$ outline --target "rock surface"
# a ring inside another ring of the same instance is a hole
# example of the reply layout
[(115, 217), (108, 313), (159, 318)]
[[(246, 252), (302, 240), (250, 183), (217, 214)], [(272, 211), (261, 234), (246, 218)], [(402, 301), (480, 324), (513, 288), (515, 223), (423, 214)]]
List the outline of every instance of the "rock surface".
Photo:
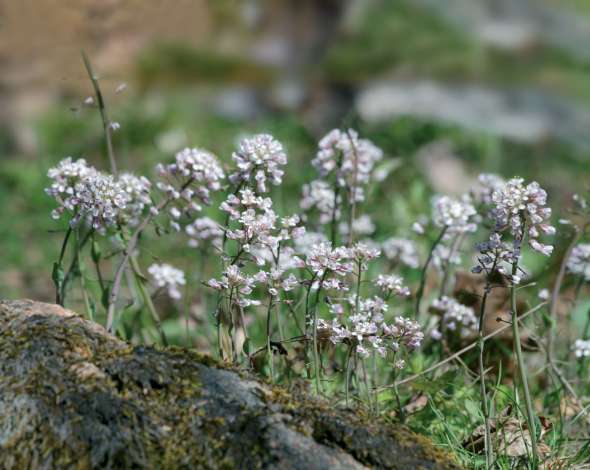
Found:
[(70, 468), (150, 468), (167, 469), (198, 468), (287, 468), (326, 469), (350, 468), (449, 469), (460, 468), (443, 452), (433, 447), (428, 440), (401, 427), (395, 427), (350, 411), (335, 409), (324, 402), (306, 397), (304, 392), (291, 392), (265, 384), (242, 372), (229, 369), (193, 352), (177, 348), (132, 347), (110, 335), (101, 327), (55, 305), (20, 300), (0, 302), (0, 468), (4, 470)]

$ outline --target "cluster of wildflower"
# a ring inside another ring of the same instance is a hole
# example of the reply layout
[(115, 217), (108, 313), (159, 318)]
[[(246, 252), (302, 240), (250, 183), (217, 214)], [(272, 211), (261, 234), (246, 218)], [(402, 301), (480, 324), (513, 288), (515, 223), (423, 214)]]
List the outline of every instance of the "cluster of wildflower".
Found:
[(475, 201), (486, 206), (493, 204), (492, 196), (494, 192), (501, 189), (505, 183), (505, 181), (500, 175), (485, 173), (478, 176), (478, 184), (471, 192)]
[(573, 248), (569, 258), (568, 257), (566, 268), (567, 266), (568, 271), (574, 274), (582, 276), (585, 281), (590, 281), (590, 244), (586, 244), (582, 243), (577, 245)]
[(336, 318), (329, 322), (325, 320), (318, 321), (318, 329), (324, 337), (328, 337), (333, 344), (346, 343), (355, 347), (355, 351), (362, 357), (368, 357), (371, 351), (375, 351), (382, 357), (386, 357), (388, 349), (396, 353), (402, 346), (411, 351), (420, 346), (424, 336), (418, 323), (412, 320), (399, 316), (395, 318), (393, 323), (389, 324), (383, 320), (388, 307), (384, 300), (376, 296), (358, 301), (358, 311), (355, 306), (357, 302), (352, 296), (348, 298), (351, 306), (351, 313), (348, 318), (348, 325)]
[(492, 271), (496, 271), (506, 276), (512, 283), (516, 284), (520, 283), (521, 279), (519, 275), (512, 276), (508, 269), (506, 268), (505, 263), (511, 265), (520, 258), (520, 245), (517, 243), (512, 245), (502, 242), (502, 235), (497, 232), (492, 232), (488, 240), (484, 242), (476, 244), (476, 248), (480, 254), (477, 257), (478, 264), (470, 270), (475, 274), (484, 272), (488, 274)]
[(223, 231), (217, 222), (207, 217), (201, 217), (196, 219), (185, 227), (185, 231), (189, 238), (188, 246), (195, 247), (201, 247), (205, 243), (209, 242), (216, 248), (220, 249), (223, 236)]
[(234, 264), (227, 267), (223, 272), (220, 279), (210, 279), (207, 283), (208, 286), (234, 299), (241, 307), (247, 307), (251, 305), (260, 305), (260, 301), (252, 299), (248, 297), (252, 292), (257, 280), (257, 276), (249, 276), (240, 270), (238, 266)]
[[(364, 214), (357, 218), (353, 220), (351, 226), (353, 234), (358, 235), (370, 235), (374, 232), (376, 228), (374, 223), (369, 215)], [(348, 235), (350, 228), (348, 223), (342, 222), (339, 225), (339, 230), (342, 235)]]
[(128, 196), (128, 201), (126, 206), (125, 215), (127, 217), (129, 225), (134, 226), (139, 223), (141, 215), (144, 213), (145, 209), (152, 206), (152, 200), (150, 195), (151, 187), (151, 183), (145, 176), (137, 176), (130, 173), (121, 173), (118, 179), (124, 190)]
[(181, 299), (181, 294), (179, 287), (186, 284), (184, 272), (168, 264), (152, 264), (148, 269), (148, 273), (152, 276), (153, 281), (157, 288), (166, 288), (169, 296), (174, 299)]
[(320, 224), (324, 224), (331, 223), (332, 219), (339, 221), (341, 213), (339, 208), (341, 200), (340, 196), (336, 197), (334, 191), (326, 181), (318, 179), (304, 185), (302, 191), (302, 198), (300, 202), (301, 209), (308, 211), (314, 208), (318, 211)]
[(439, 243), (435, 248), (432, 254), (432, 262), (435, 267), (441, 272), (447, 269), (452, 265), (460, 265), (462, 260), (461, 254), (456, 250), (446, 245)]
[[(210, 205), (210, 192), (221, 189), (221, 183), (225, 176), (224, 172), (217, 158), (208, 151), (196, 148), (186, 148), (176, 154), (174, 163), (166, 165), (160, 164), (156, 166), (157, 173), (164, 180), (157, 183), (157, 187), (167, 195), (173, 202), (169, 210), (171, 217), (176, 220), (180, 218), (183, 212), (199, 212), (202, 208), (201, 203)], [(180, 230), (178, 223), (173, 221), (172, 225), (174, 229)]]
[(126, 191), (123, 184), (110, 175), (102, 173), (89, 165), (82, 158), (74, 162), (68, 157), (60, 162), (58, 166), (49, 170), (48, 175), (53, 181), (50, 187), (46, 189), (47, 194), (55, 198), (59, 205), (52, 213), (53, 218), (58, 219), (66, 210), (72, 212), (70, 226), (75, 227), (80, 220), (84, 220), (94, 229), (101, 233), (105, 233), (107, 228), (115, 225), (132, 198)]
[(336, 172), (336, 183), (343, 188), (348, 188), (351, 201), (364, 201), (364, 192), (362, 186), (370, 181), (371, 174), (375, 165), (383, 156), (382, 151), (367, 139), (359, 139), (357, 132), (351, 129), (344, 131), (335, 128), (320, 140), (318, 151), (311, 164), (317, 169), (321, 177), (325, 178), (333, 172)]
[(590, 340), (578, 339), (574, 342), (573, 350), (576, 357), (581, 359), (583, 358), (590, 357)]
[(292, 273), (286, 276), (285, 275), (285, 270), (278, 268), (274, 268), (269, 271), (260, 271), (253, 277), (257, 282), (267, 287), (268, 292), (273, 298), (277, 298), (280, 294), (281, 291), (287, 292), (291, 291), (298, 286), (299, 282), (297, 278)]
[(381, 252), (378, 248), (371, 247), (370, 245), (363, 242), (358, 242), (348, 249), (348, 254), (351, 260), (352, 260), (360, 267), (361, 271), (366, 271), (368, 268), (368, 262), (379, 257)]
[(51, 186), (45, 189), (46, 193), (55, 198), (59, 198), (64, 199), (73, 196), (75, 192), (75, 186), (86, 178), (96, 175), (97, 171), (94, 167), (88, 165), (85, 159), (79, 159), (73, 162), (71, 156), (61, 160), (56, 167), (49, 169), (47, 176), (52, 180)]
[(300, 218), (296, 215), (280, 220), (281, 229), (277, 231), (278, 215), (273, 211), (271, 199), (256, 195), (251, 189), (243, 189), (239, 191), (240, 197), (232, 194), (221, 204), (220, 209), (228, 213), (230, 220), (239, 222), (239, 227), (234, 229), (226, 228), (227, 239), (235, 240), (239, 242), (243, 251), (250, 252), (253, 246), (263, 247), (276, 252), (279, 242), (291, 238), (296, 239), (305, 233), (304, 227), (299, 226)]
[(441, 314), (440, 328), (433, 330), (432, 335), (433, 339), (440, 339), (442, 336), (442, 331), (458, 332), (462, 338), (469, 336), (478, 328), (478, 320), (472, 308), (459, 303), (455, 299), (445, 296), (433, 301), (432, 307)]
[(442, 228), (446, 227), (446, 234), (457, 234), (461, 233), (474, 232), (477, 228), (474, 218), (478, 213), (467, 197), (464, 196), (461, 200), (447, 196), (436, 196), (432, 202), (432, 213), (433, 223), (438, 227)]
[(274, 185), (281, 184), (284, 173), (282, 166), (286, 165), (287, 161), (287, 157), (282, 144), (269, 134), (259, 134), (249, 138), (245, 138), (240, 142), (238, 150), (232, 154), (232, 158), (236, 164), (238, 170), (229, 176), (230, 181), (234, 184), (238, 184), (242, 182), (249, 182), (253, 175), (257, 187), (257, 191), (261, 193), (267, 192), (267, 179)]
[(324, 233), (312, 231), (306, 231), (303, 235), (294, 240), (294, 244), (295, 252), (299, 255), (304, 257), (308, 256), (311, 252), (314, 246), (323, 243), (329, 243), (328, 239)]
[(384, 257), (396, 264), (401, 262), (404, 265), (413, 268), (418, 268), (420, 264), (417, 248), (415, 243), (408, 239), (391, 237), (382, 242), (381, 247)]
[(551, 214), (551, 209), (546, 206), (547, 193), (535, 181), (525, 186), (523, 178), (513, 178), (507, 182), (500, 188), (495, 190), (492, 195), (494, 206), (492, 213), (496, 224), (496, 231), (502, 231), (507, 227), (515, 240), (524, 240), (526, 226), (530, 248), (548, 257), (553, 252), (553, 246), (544, 244), (538, 241), (538, 237), (542, 234), (553, 235), (556, 229), (547, 222)]
[(305, 265), (314, 273), (316, 277), (321, 277), (330, 272), (336, 273), (338, 275), (344, 275), (353, 271), (353, 265), (350, 259), (350, 251), (345, 247), (337, 247), (333, 249), (329, 243), (323, 242), (313, 246), (306, 257)]
[(401, 277), (394, 275), (383, 275), (379, 274), (375, 282), (375, 283), (385, 294), (387, 298), (392, 295), (403, 297), (409, 297), (411, 294), (410, 289), (404, 285), (404, 281)]

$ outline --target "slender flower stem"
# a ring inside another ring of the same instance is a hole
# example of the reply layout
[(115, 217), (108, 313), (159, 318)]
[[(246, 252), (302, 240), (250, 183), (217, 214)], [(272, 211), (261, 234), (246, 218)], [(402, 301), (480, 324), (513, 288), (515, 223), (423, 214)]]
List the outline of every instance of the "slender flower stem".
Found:
[(63, 279), (58, 279), (58, 274), (56, 270), (63, 272), (62, 264), (68, 242), (70, 238), (72, 232), (72, 228), (68, 224), (68, 228), (65, 235), (60, 252), (59, 258), (57, 262), (54, 266), (54, 271), (53, 276), (56, 289), (56, 304), (63, 306), (63, 299), (61, 295), (61, 284), (63, 284)]
[(350, 208), (348, 226), (348, 246), (351, 246), (354, 240), (353, 225), (356, 214), (356, 201), (358, 178), (358, 155), (357, 151), (356, 146), (352, 137), (349, 130), (347, 131), (347, 135), (349, 139), (351, 146), (354, 158), (354, 163), (353, 180), (352, 187), (349, 192), (350, 196), (349, 202), (350, 204)]
[(318, 313), (318, 306), (323, 283), (327, 274), (327, 270), (323, 275), (320, 281), (313, 310), (313, 329), (312, 333), (313, 337), (314, 370), (316, 390), (316, 393), (321, 393), (320, 368), (320, 362), (318, 339), (317, 335)]
[[(113, 328), (116, 304), (117, 299), (120, 291), (122, 278), (123, 274), (128, 262), (134, 251), (141, 234), (154, 217), (153, 213), (149, 212), (133, 233), (124, 250), (124, 254), (116, 270), (112, 288), (109, 297), (107, 312), (107, 330), (112, 334)], [(162, 210), (172, 201), (172, 197), (165, 197), (156, 207), (157, 214)], [(195, 180), (191, 177), (180, 189), (180, 193), (189, 186)]]
[(132, 267), (138, 289), (144, 303), (151, 315), (162, 342), (163, 346), (168, 346), (168, 341), (161, 323), (160, 317), (154, 305), (151, 297), (145, 286), (145, 279), (140, 270), (139, 265), (135, 257), (131, 257), (130, 263)]
[[(532, 401), (528, 384), (527, 373), (521, 348), (517, 314), (516, 295), (516, 287), (513, 282), (510, 288), (511, 308), (511, 319), (514, 345), (517, 359), (519, 373), (523, 388), (526, 406), (527, 420), (531, 442), (531, 446), (533, 462), (533, 466), (536, 466), (538, 459), (538, 455), (535, 416)], [(518, 272), (518, 260), (515, 260), (512, 265), (512, 276), (516, 276)]]
[(79, 265), (79, 257), (78, 255), (87, 242), (93, 230), (91, 229), (84, 237), (78, 245), (77, 243), (78, 249), (75, 251), (74, 256), (64, 277), (61, 287), (60, 298), (62, 307), (65, 303), (66, 291), (68, 283), (69, 283)]
[[(402, 424), (405, 422), (405, 414), (401, 401), (398, 388), (396, 381), (398, 372), (394, 367), (393, 372), (393, 381), (394, 383), (393, 390), (398, 410), (399, 417)], [(396, 354), (394, 353), (392, 362), (393, 361), (395, 364), (395, 358)]]
[[(486, 459), (486, 469), (491, 468), (494, 460), (491, 436), (491, 432), (490, 413), (487, 395), (485, 379), (484, 356), (484, 322), (486, 303), (488, 295), (490, 291), (490, 284), (489, 279), (486, 279), (486, 284), (480, 310), (478, 330), (479, 360), (479, 373), (481, 400), (482, 410), (484, 417), (484, 439)], [(490, 272), (494, 272), (496, 263), (495, 262)]]
[(426, 261), (423, 266), (421, 275), (420, 284), (416, 295), (415, 310), (415, 318), (418, 318), (420, 314), (420, 308), (421, 302), (424, 292), (426, 281), (427, 272), (430, 264), (432, 260), (435, 249), (442, 240), (449, 226), (444, 226), (441, 231), (437, 238), (431, 247)]
[(446, 293), (448, 283), (452, 269), (451, 266), (451, 262), (455, 253), (458, 251), (463, 240), (464, 234), (458, 234), (453, 241), (447, 259), (445, 260), (445, 264), (440, 289), (440, 297), (443, 297)]
[(93, 311), (88, 293), (86, 286), (85, 277), (85, 270), (83, 262), (81, 260), (81, 250), (79, 234), (80, 229), (78, 225), (74, 233), (74, 239), (76, 250), (76, 257), (78, 261), (78, 267), (80, 278), (80, 283), (84, 302), (88, 317), (92, 321), (94, 320), (94, 316)]
[(116, 176), (117, 174), (117, 167), (112, 142), (111, 127), (111, 123), (108, 118), (105, 102), (99, 85), (98, 78), (95, 74), (88, 57), (84, 51), (81, 52), (85, 67), (93, 86), (98, 106), (101, 116), (106, 140), (107, 152), (111, 169), (111, 173)]
[[(331, 219), (331, 235), (330, 239), (332, 248), (334, 248), (336, 244), (337, 230), (337, 217), (339, 206), (340, 185), (338, 183), (338, 175), (334, 180), (334, 186), (333, 193), (334, 191), (333, 205)], [(336, 175), (340, 171), (342, 163), (343, 157), (343, 152), (340, 152), (337, 164)]]
[(274, 296), (271, 295), (269, 301), (267, 312), (266, 327), (266, 337), (267, 351), (270, 368), (271, 383), (274, 383), (274, 361), (272, 349), (271, 344), (271, 317), (272, 309), (274, 302)]
[(350, 380), (351, 371), (350, 369), (352, 356), (353, 354), (353, 349), (354, 349), (352, 345), (350, 345), (347, 354), (345, 371), (346, 369), (345, 386), (345, 403), (348, 408), (349, 402)]

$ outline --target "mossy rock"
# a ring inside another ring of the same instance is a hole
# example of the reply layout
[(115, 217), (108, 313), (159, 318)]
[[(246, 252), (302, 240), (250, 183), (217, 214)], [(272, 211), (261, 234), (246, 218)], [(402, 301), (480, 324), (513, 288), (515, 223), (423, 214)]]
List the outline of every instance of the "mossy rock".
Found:
[(305, 392), (291, 392), (266, 384), (243, 372), (230, 369), (194, 352), (177, 348), (132, 347), (107, 333), (102, 327), (58, 306), (25, 300), (0, 302), (0, 468), (8, 470), (35, 469), (144, 468), (151, 469), (235, 468), (332, 469), (345, 468), (450, 469), (459, 468), (443, 451), (432, 446), (427, 439), (400, 427), (394, 427), (375, 419), (369, 420), (352, 411), (333, 408), (324, 401), (306, 396)]

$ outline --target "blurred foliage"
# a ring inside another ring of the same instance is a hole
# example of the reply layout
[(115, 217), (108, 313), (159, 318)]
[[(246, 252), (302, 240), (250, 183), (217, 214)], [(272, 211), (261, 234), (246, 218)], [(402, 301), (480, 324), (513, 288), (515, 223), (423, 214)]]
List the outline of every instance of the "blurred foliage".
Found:
[(138, 77), (140, 85), (146, 87), (156, 82), (164, 82), (169, 84), (196, 83), (227, 83), (238, 82), (242, 84), (269, 84), (273, 76), (272, 69), (259, 65), (254, 64), (244, 58), (224, 56), (214, 52), (210, 49), (196, 49), (188, 45), (179, 43), (163, 43), (155, 45), (143, 52), (138, 61)]
[(541, 87), (590, 103), (590, 85), (587, 79), (590, 68), (590, 62), (585, 63), (551, 47), (539, 44), (522, 51), (505, 51), (484, 45), (454, 28), (434, 13), (408, 0), (392, 2), (378, 2), (371, 8), (359, 27), (341, 34), (329, 52), (323, 66), (329, 79), (338, 82), (360, 82), (386, 72), (396, 73), (401, 77), (428, 77), (461, 83), (470, 81), (507, 86)]

